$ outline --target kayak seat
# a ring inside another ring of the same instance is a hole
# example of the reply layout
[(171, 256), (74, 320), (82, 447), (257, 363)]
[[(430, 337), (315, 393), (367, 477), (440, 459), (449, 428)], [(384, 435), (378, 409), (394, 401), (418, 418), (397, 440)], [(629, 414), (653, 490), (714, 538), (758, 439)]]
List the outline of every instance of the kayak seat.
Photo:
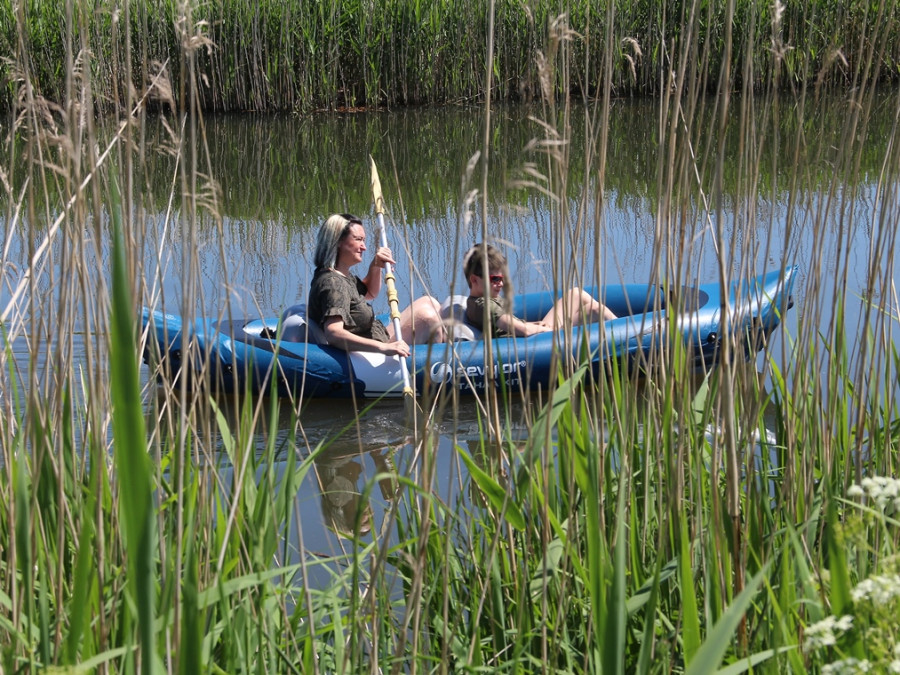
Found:
[(466, 314), (466, 307), (467, 295), (451, 295), (442, 303), (440, 313), (449, 341), (473, 341), (482, 339), (482, 331), (467, 321)]
[(320, 325), (306, 316), (306, 304), (302, 303), (291, 306), (284, 310), (281, 317), (282, 333), (282, 340), (288, 342), (306, 342), (314, 344), (327, 345), (328, 343), (324, 332)]

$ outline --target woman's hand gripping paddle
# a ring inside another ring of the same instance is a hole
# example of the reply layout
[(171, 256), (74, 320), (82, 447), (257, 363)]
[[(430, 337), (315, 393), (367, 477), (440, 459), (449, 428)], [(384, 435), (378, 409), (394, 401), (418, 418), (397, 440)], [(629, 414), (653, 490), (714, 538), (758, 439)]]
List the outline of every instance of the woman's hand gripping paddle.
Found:
[[(387, 247), (387, 238), (384, 220), (384, 203), (380, 181), (374, 158), (370, 156), (371, 168), (371, 185), (381, 246)], [(400, 313), (398, 296), (395, 284), (395, 277), (393, 267), (389, 262), (385, 266), (385, 280), (392, 324), (394, 329), (395, 339), (401, 339)], [(415, 397), (407, 364), (405, 358), (399, 356), (404, 387), (403, 391), (404, 399), (408, 412), (414, 413), (416, 408)]]

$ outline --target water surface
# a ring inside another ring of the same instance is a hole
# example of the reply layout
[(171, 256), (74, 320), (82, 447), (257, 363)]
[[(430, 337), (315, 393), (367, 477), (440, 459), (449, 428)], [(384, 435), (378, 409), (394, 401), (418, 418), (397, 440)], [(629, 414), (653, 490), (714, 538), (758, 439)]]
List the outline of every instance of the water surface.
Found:
[[(795, 307), (787, 317), (780, 337), (796, 336), (802, 327), (828, 333), (834, 297), (843, 293), (846, 314), (841, 327), (854, 351), (869, 300), (890, 305), (897, 262), (893, 255), (894, 224), (898, 217), (896, 177), (883, 170), (898, 104), (896, 91), (879, 94), (865, 123), (851, 139), (862, 147), (859, 166), (846, 167), (847, 98), (839, 94), (816, 102), (800, 115), (796, 101), (756, 102), (750, 132), (740, 133), (737, 118), (724, 139), (726, 166), (718, 197), (711, 176), (718, 145), (712, 101), (703, 104), (690, 135), (680, 134), (675, 141), (693, 163), (676, 171), (669, 168), (670, 122), (655, 100), (617, 100), (610, 110), (602, 192), (598, 189), (600, 128), (596, 109), (574, 106), (569, 116), (549, 120), (539, 107), (505, 106), (491, 111), (488, 149), (484, 147), (485, 111), (472, 107), (412, 109), (392, 112), (301, 116), (215, 116), (204, 119), (205, 141), (195, 146), (200, 182), (196, 217), (187, 217), (181, 197), (180, 165), (162, 149), (170, 139), (162, 123), (149, 119), (142, 138), (146, 167), (136, 169), (137, 215), (147, 223), (146, 237), (138, 246), (145, 301), (175, 313), (268, 315), (307, 298), (317, 228), (330, 213), (350, 211), (372, 221), (368, 156), (377, 159), (389, 212), (389, 238), (396, 260), (401, 301), (426, 292), (440, 299), (466, 290), (460, 268), (461, 253), (486, 234), (509, 255), (512, 287), (523, 292), (551, 287), (555, 279), (567, 284), (669, 280), (682, 283), (719, 278), (720, 267), (733, 276), (761, 274), (788, 265), (800, 265)], [(338, 429), (351, 429), (323, 458), (320, 478), (300, 500), (302, 508), (326, 515), (353, 502), (325, 496), (322, 482), (362, 485), (381, 468), (383, 456), (408, 468), (416, 459), (393, 403), (359, 416), (355, 410), (311, 402), (300, 407), (299, 428), (278, 431), (283, 440), (298, 437), (307, 450), (331, 439)], [(29, 239), (4, 219), (5, 264), (0, 306), (5, 308), (28, 263)], [(441, 428), (442, 448), (479, 437), (481, 419), (476, 405), (468, 404)], [(12, 345), (21, 372), (27, 372), (30, 344), (19, 338)], [(788, 339), (778, 339), (772, 352), (782, 365), (790, 358)], [(108, 241), (102, 240), (96, 265), (107, 275)], [(513, 412), (516, 422), (529, 413), (528, 401)], [(803, 275), (814, 269), (826, 273), (814, 282)], [(374, 302), (376, 312), (388, 311), (384, 296)], [(84, 349), (84, 334), (75, 336), (74, 350)], [(39, 369), (48, 349), (36, 349)], [(443, 452), (450, 476), (453, 452)], [(564, 166), (546, 149), (565, 154)], [(379, 490), (371, 498), (383, 504), (386, 495)], [(369, 227), (369, 247), (375, 246), (375, 231)]]

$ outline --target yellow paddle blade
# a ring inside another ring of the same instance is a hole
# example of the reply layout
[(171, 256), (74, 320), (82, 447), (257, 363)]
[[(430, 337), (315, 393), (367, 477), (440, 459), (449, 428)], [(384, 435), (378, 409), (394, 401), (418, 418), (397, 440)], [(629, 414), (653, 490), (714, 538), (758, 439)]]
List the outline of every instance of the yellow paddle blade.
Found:
[(384, 203), (381, 185), (376, 165), (373, 157), (370, 154), (371, 174), (371, 185), (376, 213), (377, 214), (384, 214)]

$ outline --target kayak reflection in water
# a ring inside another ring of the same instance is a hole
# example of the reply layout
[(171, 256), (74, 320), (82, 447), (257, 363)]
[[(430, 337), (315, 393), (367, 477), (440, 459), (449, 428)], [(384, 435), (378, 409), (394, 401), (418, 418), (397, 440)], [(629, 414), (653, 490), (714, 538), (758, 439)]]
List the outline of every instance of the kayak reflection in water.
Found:
[[(363, 498), (359, 483), (359, 476), (364, 473), (364, 453), (343, 448), (335, 451), (327, 450), (316, 458), (315, 463), (321, 495), (321, 503), (325, 525), (338, 534), (351, 537), (370, 534), (373, 526), (373, 513), (371, 505)], [(397, 491), (396, 470), (394, 469), (389, 448), (380, 448), (368, 452), (374, 463), (377, 474), (391, 474), (379, 481), (379, 488), (384, 499), (389, 501), (393, 499)]]

